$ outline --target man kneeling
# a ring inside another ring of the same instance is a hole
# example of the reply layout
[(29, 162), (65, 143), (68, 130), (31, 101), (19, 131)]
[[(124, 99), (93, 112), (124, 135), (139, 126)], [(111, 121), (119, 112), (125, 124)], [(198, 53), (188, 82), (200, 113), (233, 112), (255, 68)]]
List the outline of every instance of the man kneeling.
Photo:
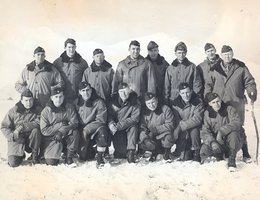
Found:
[(174, 116), (172, 110), (167, 106), (158, 104), (158, 98), (152, 93), (146, 93), (145, 100), (146, 108), (141, 118), (140, 133), (140, 140), (139, 145), (142, 150), (147, 151), (152, 151), (152, 155), (149, 160), (153, 162), (158, 154), (158, 148), (163, 147), (164, 149), (164, 154), (163, 158), (166, 160), (170, 159), (169, 157), (171, 148), (174, 144), (172, 136), (174, 120)]
[(205, 98), (206, 102), (208, 102), (208, 107), (204, 114), (204, 121), (201, 132), (201, 137), (203, 141), (203, 144), (200, 151), (201, 161), (203, 164), (207, 159), (209, 157), (214, 156), (218, 160), (223, 160), (223, 155), (224, 151), (227, 151), (228, 161), (228, 166), (232, 171), (236, 166), (236, 155), (238, 151), (242, 146), (241, 137), (240, 135), (242, 124), (238, 114), (234, 107), (228, 105), (222, 102), (218, 94), (214, 93), (208, 93)]
[(78, 147), (78, 129), (77, 131), (78, 122), (77, 115), (74, 106), (64, 101), (64, 94), (62, 88), (56, 88), (51, 90), (51, 95), (50, 100), (42, 111), (41, 116), (40, 125), (43, 136), (43, 150), (45, 160), (47, 165), (58, 165), (61, 156), (62, 150), (65, 151), (66, 156), (65, 160), (66, 164), (70, 165), (74, 163), (72, 158)]
[(8, 141), (8, 162), (9, 166), (14, 167), (19, 166), (22, 162), (25, 155), (24, 151), (32, 152), (32, 163), (34, 164), (39, 163), (38, 155), (39, 153), (39, 149), (41, 141), (41, 136), (39, 123), (40, 119), (39, 120), (41, 110), (41, 106), (38, 106), (34, 101), (32, 92), (27, 89), (21, 94), (21, 100), (11, 109), (9, 111), (2, 122), (1, 129), (2, 132), (6, 137)]
[(107, 120), (107, 109), (104, 100), (98, 96), (94, 88), (92, 88), (88, 82), (81, 82), (79, 85), (79, 92), (80, 96), (76, 103), (76, 106), (79, 118), (79, 126), (80, 138), (79, 151), (80, 159), (83, 160), (93, 159), (95, 155), (95, 151), (94, 150), (93, 145), (97, 144), (97, 167), (100, 167), (104, 165), (103, 155), (107, 146), (107, 141), (108, 129), (106, 124)]

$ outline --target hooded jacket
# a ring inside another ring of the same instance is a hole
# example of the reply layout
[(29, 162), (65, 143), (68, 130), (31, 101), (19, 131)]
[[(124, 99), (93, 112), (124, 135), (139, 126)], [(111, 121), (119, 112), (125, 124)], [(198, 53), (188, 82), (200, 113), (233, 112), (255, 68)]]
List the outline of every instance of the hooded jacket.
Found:
[(105, 100), (107, 100), (106, 101), (110, 99), (112, 90), (112, 83), (114, 74), (114, 70), (112, 69), (112, 65), (105, 60), (104, 61), (101, 66), (97, 66), (94, 61), (92, 63), (89, 68), (87, 68), (84, 72), (82, 79), (82, 81), (86, 81), (96, 90), (97, 94)]
[(18, 80), (15, 84), (15, 87), (18, 92), (21, 93), (26, 89), (29, 89), (33, 94), (34, 99), (38, 99), (42, 106), (44, 107), (49, 100), (52, 86), (57, 87), (63, 87), (64, 83), (62, 78), (60, 74), (57, 70), (52, 64), (45, 60), (45, 61), (38, 66), (37, 67), (35, 61), (32, 62), (28, 64), (24, 70), (22, 71), (21, 75)]
[(66, 51), (64, 51), (59, 58), (56, 59), (53, 64), (60, 72), (65, 82), (65, 94), (69, 102), (73, 101), (76, 99), (78, 92), (78, 86), (82, 79), (83, 73), (88, 67), (88, 65), (86, 61), (76, 52), (72, 58), (69, 58), (66, 53)]

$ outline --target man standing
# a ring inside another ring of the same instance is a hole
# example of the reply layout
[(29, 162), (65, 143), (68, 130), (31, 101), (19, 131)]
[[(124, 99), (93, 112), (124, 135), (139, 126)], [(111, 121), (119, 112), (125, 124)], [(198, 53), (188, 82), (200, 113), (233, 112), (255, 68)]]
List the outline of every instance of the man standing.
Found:
[(218, 94), (214, 93), (208, 93), (205, 98), (205, 99), (208, 104), (208, 106), (204, 114), (204, 121), (201, 132), (201, 136), (203, 143), (200, 153), (201, 157), (201, 162), (204, 163), (208, 157), (214, 156), (218, 160), (223, 160), (223, 155), (224, 151), (228, 151), (228, 167), (232, 172), (236, 166), (236, 155), (242, 145), (242, 140), (240, 134), (242, 129), (240, 118), (235, 108), (226, 104), (222, 102)]
[(65, 93), (66, 99), (70, 102), (74, 101), (76, 99), (78, 90), (78, 86), (82, 79), (83, 73), (88, 67), (88, 66), (87, 62), (81, 57), (81, 55), (76, 52), (76, 42), (74, 39), (68, 38), (65, 42), (65, 50), (61, 55), (61, 56), (54, 61), (54, 65), (60, 72), (65, 82)]
[[(181, 159), (186, 160), (184, 155), (188, 153), (191, 149), (193, 153), (193, 161), (200, 161), (200, 135), (199, 130), (202, 123), (203, 114), (204, 110), (204, 106), (201, 99), (192, 91), (191, 86), (187, 83), (180, 83), (179, 88), (179, 96), (174, 100), (172, 105), (174, 114), (178, 121), (176, 129), (174, 131), (174, 141), (178, 140), (177, 143), (177, 149), (181, 154)], [(190, 141), (191, 143), (191, 148), (190, 145)]]
[(40, 122), (40, 126), (43, 136), (43, 151), (45, 160), (47, 165), (58, 165), (61, 156), (62, 150), (66, 152), (66, 157), (65, 162), (69, 165), (73, 164), (73, 154), (77, 151), (78, 147), (79, 134), (77, 129), (78, 125), (78, 120), (76, 112), (74, 106), (64, 101), (64, 94), (62, 88), (56, 88), (51, 91), (51, 97), (45, 108), (42, 110)]
[(154, 71), (151, 62), (140, 55), (140, 43), (135, 40), (130, 42), (129, 49), (130, 55), (125, 59), (120, 62), (119, 62), (113, 81), (113, 85), (112, 92), (114, 95), (117, 91), (118, 93), (118, 88), (119, 84), (123, 82), (128, 84), (131, 89), (135, 92), (136, 92), (139, 98), (140, 96), (143, 102), (144, 100), (144, 96), (145, 92), (151, 92), (156, 93), (156, 87)]
[(164, 105), (158, 104), (158, 98), (154, 94), (150, 93), (146, 93), (145, 98), (146, 109), (145, 110), (141, 117), (140, 134), (140, 140), (139, 144), (142, 149), (146, 151), (151, 151), (152, 153), (150, 160), (153, 161), (155, 160), (158, 153), (158, 147), (162, 146), (164, 150), (164, 154), (163, 158), (166, 160), (170, 159), (169, 157), (171, 148), (174, 143), (172, 135), (174, 128), (174, 116), (172, 110), (168, 106)]
[(8, 164), (12, 167), (16, 167), (20, 165), (25, 157), (25, 151), (32, 152), (32, 163), (34, 164), (39, 163), (38, 155), (41, 142), (41, 135), (39, 123), (40, 123), (40, 118), (41, 106), (37, 105), (34, 101), (32, 92), (27, 89), (22, 92), (21, 96), (21, 100), (11, 109), (9, 111), (2, 122), (1, 126), (1, 130), (3, 134), (4, 134), (8, 141)]
[(220, 62), (221, 60), (218, 54), (216, 54), (216, 49), (214, 45), (210, 43), (206, 43), (204, 47), (205, 53), (206, 55), (206, 59), (201, 63), (197, 66), (198, 70), (198, 73), (199, 71), (202, 82), (202, 87), (203, 85), (202, 92), (200, 93), (204, 94), (205, 86), (210, 79), (211, 73), (212, 73), (211, 68), (212, 70), (213, 66)]
[(99, 96), (103, 98), (106, 102), (110, 100), (112, 89), (112, 84), (114, 73), (114, 71), (111, 64), (105, 60), (104, 52), (100, 49), (95, 49), (93, 53), (93, 61), (89, 68), (86, 69), (83, 75), (82, 80), (83, 81), (87, 81), (96, 91)]
[[(246, 89), (248, 95), (252, 102), (255, 102), (257, 98), (257, 92), (255, 80), (244, 63), (238, 60), (233, 58), (233, 51), (231, 47), (224, 45), (222, 48), (221, 53), (222, 61), (220, 62), (212, 68), (211, 80), (206, 85), (205, 89), (205, 93), (212, 92), (218, 94), (222, 100), (224, 102), (236, 108), (239, 115), (241, 119), (242, 125), (244, 124), (245, 106), (245, 98), (244, 94)], [(243, 158), (245, 162), (251, 162), (251, 156), (249, 155), (246, 137), (245, 132), (243, 127), (242, 130), (244, 137), (244, 143), (242, 148), (243, 154)]]
[(173, 61), (171, 65), (167, 68), (165, 78), (165, 83), (164, 87), (165, 99), (168, 105), (171, 105), (172, 101), (178, 96), (179, 92), (178, 90), (180, 83), (185, 82), (189, 84), (191, 88), (196, 94), (200, 94), (201, 93), (202, 85), (200, 76), (195, 65), (186, 58), (187, 50), (185, 43), (181, 42), (180, 42), (176, 45), (175, 50), (175, 54), (177, 58)]
[(92, 88), (88, 82), (81, 82), (79, 85), (79, 93), (80, 95), (76, 103), (76, 106), (79, 118), (79, 128), (80, 138), (79, 151), (80, 159), (84, 160), (93, 159), (95, 155), (93, 145), (97, 144), (97, 167), (100, 167), (104, 165), (103, 155), (107, 146), (107, 142), (108, 130), (106, 123), (107, 123), (107, 110), (106, 105), (103, 99), (98, 96), (94, 88)]
[(45, 50), (41, 47), (37, 47), (34, 51), (34, 56), (35, 60), (27, 65), (25, 69), (23, 70), (21, 75), (17, 82), (16, 81), (15, 87), (18, 92), (21, 93), (27, 89), (29, 89), (33, 94), (34, 99), (38, 99), (42, 106), (44, 107), (48, 101), (50, 97), (51, 89), (51, 87), (62, 87), (64, 83), (60, 74), (57, 70), (51, 63), (46, 60), (45, 59)]
[(131, 90), (127, 83), (121, 82), (118, 87), (118, 93), (112, 97), (111, 102), (109, 105), (109, 109), (108, 122), (109, 128), (112, 134), (112, 139), (115, 151), (113, 155), (117, 158), (125, 158), (126, 156), (129, 163), (135, 163), (135, 151), (137, 142), (138, 134), (138, 125), (140, 118), (140, 112), (141, 108), (140, 103), (137, 98), (137, 94)]
[(147, 59), (151, 62), (154, 69), (155, 74), (156, 90), (157, 97), (159, 98), (160, 102), (163, 102), (163, 92), (164, 88), (165, 74), (166, 70), (169, 65), (167, 61), (164, 58), (164, 57), (159, 54), (159, 48), (158, 44), (153, 41), (150, 41), (147, 47), (148, 51), (148, 56), (145, 58)]

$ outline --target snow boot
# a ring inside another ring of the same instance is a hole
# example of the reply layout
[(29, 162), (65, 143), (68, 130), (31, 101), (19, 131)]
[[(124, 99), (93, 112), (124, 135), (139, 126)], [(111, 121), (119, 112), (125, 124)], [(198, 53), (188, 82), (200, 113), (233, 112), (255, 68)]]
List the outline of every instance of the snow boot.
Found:
[(251, 157), (248, 151), (248, 147), (247, 143), (244, 143), (242, 147), (243, 161), (246, 163), (251, 163), (252, 161)]
[(170, 150), (172, 149), (168, 148), (165, 148), (164, 151), (163, 159), (166, 160), (170, 160), (170, 155), (171, 151)]
[(230, 151), (229, 157), (228, 160), (228, 168), (230, 172), (232, 172), (236, 171), (236, 155), (235, 151)]
[(200, 150), (198, 149), (199, 150), (194, 150), (193, 155), (193, 161), (200, 162), (201, 161), (200, 156)]
[(40, 162), (39, 158), (38, 151), (34, 151), (33, 153), (32, 151), (31, 158), (32, 156), (31, 162), (32, 160), (32, 164), (39, 164)]
[(128, 150), (127, 155), (127, 159), (128, 163), (135, 163), (135, 150)]
[(102, 152), (98, 152), (97, 155), (96, 160), (97, 158), (97, 163), (96, 164), (97, 168), (99, 168), (103, 167), (105, 163), (104, 160), (104, 153)]

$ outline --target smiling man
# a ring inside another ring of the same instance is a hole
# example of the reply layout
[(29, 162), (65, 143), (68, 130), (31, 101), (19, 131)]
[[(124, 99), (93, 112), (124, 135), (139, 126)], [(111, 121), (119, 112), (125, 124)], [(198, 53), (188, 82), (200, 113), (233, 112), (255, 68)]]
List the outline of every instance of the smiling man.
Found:
[(114, 78), (113, 83), (112, 93), (115, 94), (118, 90), (118, 85), (123, 82), (128, 84), (129, 86), (142, 100), (144, 103), (144, 96), (145, 92), (151, 92), (156, 93), (156, 85), (154, 71), (151, 62), (140, 55), (140, 43), (135, 40), (130, 42), (129, 49), (129, 56), (118, 64)]
[(225, 154), (228, 159), (228, 167), (232, 172), (236, 166), (236, 156), (237, 152), (241, 149), (243, 141), (242, 142), (241, 133), (242, 127), (240, 118), (235, 108), (226, 104), (221, 100), (220, 96), (216, 93), (207, 93), (205, 99), (208, 104), (208, 106), (204, 114), (204, 120), (201, 132), (201, 137), (203, 142), (200, 153), (201, 157), (201, 162), (204, 163), (209, 157), (214, 156), (218, 160), (223, 160), (223, 155), (225, 151)]

